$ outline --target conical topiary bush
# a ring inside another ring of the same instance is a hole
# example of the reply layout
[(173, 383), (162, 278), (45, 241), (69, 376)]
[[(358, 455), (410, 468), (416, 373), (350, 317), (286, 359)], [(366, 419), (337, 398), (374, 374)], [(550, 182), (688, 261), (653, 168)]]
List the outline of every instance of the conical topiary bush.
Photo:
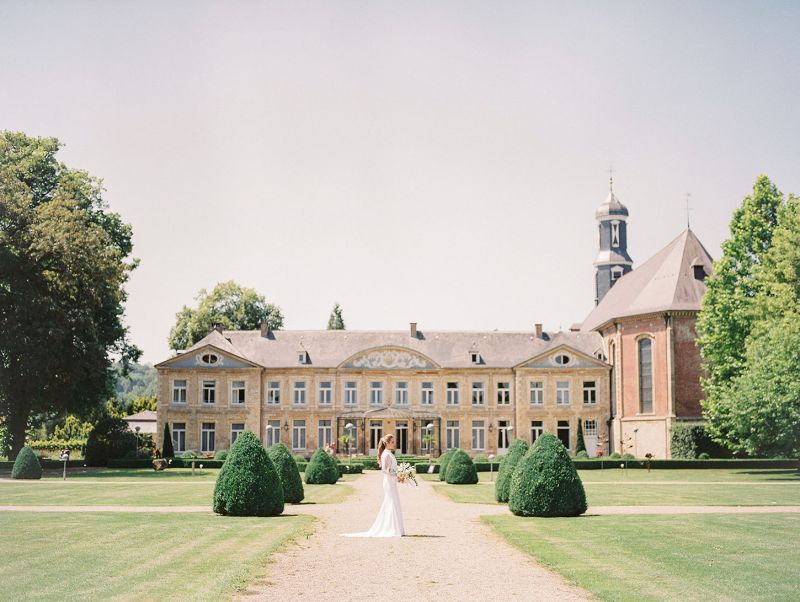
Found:
[(559, 439), (550, 433), (544, 433), (517, 464), (511, 479), (509, 507), (513, 514), (520, 516), (554, 517), (559, 516), (577, 516), (585, 512), (587, 508), (585, 492), (579, 476), (565, 448)]
[(525, 455), (530, 447), (524, 439), (516, 438), (511, 444), (502, 459), (500, 465), (495, 486), (495, 500), (506, 504), (509, 500), (511, 478), (518, 463)]
[(314, 454), (308, 464), (305, 471), (305, 484), (334, 484), (338, 481), (339, 475), (339, 468), (334, 458), (328, 453), (324, 449), (320, 448)]
[(41, 479), (42, 473), (42, 468), (39, 460), (34, 451), (28, 447), (23, 447), (18, 454), (13, 466), (11, 476), (14, 479)]
[(452, 449), (447, 451), (442, 455), (438, 458), (439, 470), (439, 481), (446, 481), (446, 472), (448, 464), (452, 456), (456, 449)]
[(163, 433), (162, 450), (162, 458), (173, 458), (175, 454), (174, 449), (171, 433), (169, 428), (169, 424), (165, 422), (164, 427)]
[(467, 453), (457, 448), (451, 456), (447, 465), (446, 476), (446, 482), (449, 484), (478, 484), (478, 475), (474, 463)]
[(304, 493), (303, 484), (297, 464), (287, 446), (282, 443), (278, 443), (271, 446), (267, 451), (278, 473), (282, 486), (284, 494), (284, 501), (287, 503), (296, 504), (301, 502), (304, 498)]
[(213, 497), (213, 511), (219, 514), (235, 516), (277, 516), (283, 512), (284, 504), (283, 489), (277, 472), (264, 447), (256, 435), (248, 430), (237, 437), (218, 476)]
[(575, 448), (576, 456), (582, 452), (587, 453), (584, 437), (582, 423), (581, 419), (579, 417), (578, 421), (577, 426), (576, 447)]

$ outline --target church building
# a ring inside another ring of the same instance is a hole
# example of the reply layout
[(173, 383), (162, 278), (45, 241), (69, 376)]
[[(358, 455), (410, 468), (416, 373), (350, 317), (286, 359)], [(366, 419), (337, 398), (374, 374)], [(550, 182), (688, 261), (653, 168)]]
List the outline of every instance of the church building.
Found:
[(309, 455), (320, 446), (335, 445), (339, 453), (373, 454), (382, 435), (394, 432), (400, 453), (440, 455), (446, 449), (459, 447), (471, 453), (502, 454), (516, 436), (532, 442), (545, 430), (557, 435), (571, 452), (575, 451), (579, 424), (590, 456), (618, 451), (669, 458), (670, 427), (676, 421), (701, 421), (700, 357), (695, 344), (695, 321), (713, 260), (689, 228), (635, 270), (627, 248), (628, 210), (611, 191), (596, 213), (600, 248), (595, 263), (595, 308), (582, 323), (565, 332), (546, 332), (539, 323), (526, 331), (429, 331), (412, 322), (406, 331), (288, 330), (227, 331), (217, 327), (195, 345), (158, 364), (158, 433), (169, 423), (176, 452), (191, 450), (208, 453), (227, 448), (244, 429), (256, 433), (267, 446), (281, 440), (299, 454)]

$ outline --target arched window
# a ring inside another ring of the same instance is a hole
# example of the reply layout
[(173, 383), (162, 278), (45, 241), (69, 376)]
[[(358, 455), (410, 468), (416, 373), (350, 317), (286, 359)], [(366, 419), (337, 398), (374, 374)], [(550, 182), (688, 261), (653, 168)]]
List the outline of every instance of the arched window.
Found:
[(638, 342), (639, 380), (639, 409), (640, 413), (653, 413), (653, 377), (652, 354), (652, 339), (648, 338), (642, 338)]
[(616, 406), (616, 369), (615, 365), (616, 361), (616, 348), (614, 342), (609, 342), (609, 363), (611, 364), (612, 368), (610, 372), (610, 395), (612, 407), (612, 411), (616, 414), (617, 413)]

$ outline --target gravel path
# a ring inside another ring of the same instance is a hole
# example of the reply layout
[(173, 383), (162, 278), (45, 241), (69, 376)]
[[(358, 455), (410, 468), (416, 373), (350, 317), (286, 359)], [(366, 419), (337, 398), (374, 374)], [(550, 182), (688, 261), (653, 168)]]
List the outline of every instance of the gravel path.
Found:
[(275, 555), (269, 565), (266, 576), (241, 596), (248, 600), (301, 600), (374, 601), (383, 599), (418, 600), (557, 600), (589, 600), (587, 593), (565, 583), (562, 578), (543, 568), (526, 555), (507, 544), (479, 519), (480, 515), (506, 513), (506, 507), (454, 503), (435, 493), (429, 482), (421, 481), (419, 487), (401, 486), (400, 493), (407, 536), (402, 538), (376, 539), (345, 538), (340, 534), (368, 530), (382, 501), (381, 473), (371, 471), (352, 483), (355, 492), (342, 504), (287, 506), (286, 513), (307, 513), (318, 517), (317, 530), (312, 536)]

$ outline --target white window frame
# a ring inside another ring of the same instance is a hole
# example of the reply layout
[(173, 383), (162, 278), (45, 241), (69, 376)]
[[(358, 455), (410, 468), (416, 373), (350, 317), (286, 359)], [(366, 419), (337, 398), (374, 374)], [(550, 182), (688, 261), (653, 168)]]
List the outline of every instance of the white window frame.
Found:
[(395, 404), (404, 406), (409, 404), (409, 384), (407, 381), (395, 382)]
[(431, 381), (425, 381), (421, 383), (420, 392), (421, 390), (421, 405), (434, 405), (434, 400), (435, 396), (434, 391), (434, 383)]
[[(216, 402), (216, 380), (203, 380), (201, 386), (201, 403), (207, 405), (214, 405)], [(212, 401), (205, 401), (210, 398)], [(207, 395), (208, 392), (211, 395)]]
[(294, 381), (293, 386), (293, 406), (304, 406), (308, 403), (306, 398), (307, 392), (306, 381)]
[[(216, 424), (213, 422), (206, 423), (202, 421), (200, 431), (201, 447), (200, 451), (204, 453), (210, 453), (216, 451)], [(206, 427), (207, 423), (211, 425), (211, 427)]]
[(486, 443), (485, 434), (486, 430), (485, 425), (485, 421), (481, 420), (472, 420), (472, 450), (481, 451), (486, 449), (485, 445)]
[(354, 406), (358, 404), (358, 381), (346, 381), (344, 387), (344, 405), (349, 406)]
[(591, 419), (587, 420), (584, 420), (582, 426), (584, 436), (595, 437), (598, 433), (598, 421), (595, 419)]
[(482, 358), (480, 353), (476, 351), (470, 351), (470, 359), (471, 363), (477, 365), (482, 363)]
[(531, 420), (531, 444), (539, 437), (544, 433), (544, 424), (543, 420)]
[(266, 427), (265, 440), (265, 446), (268, 447), (280, 442), (281, 436), (281, 429), (280, 420), (268, 420), (266, 424), (267, 428)]
[[(330, 406), (332, 403), (333, 381), (320, 381), (319, 386), (319, 394), (318, 398), (319, 402), (319, 405)], [(323, 386), (327, 384), (327, 387)]]
[(566, 406), (571, 405), (571, 381), (556, 381), (556, 405), (561, 406)]
[[(245, 404), (246, 396), (246, 381), (242, 380), (236, 381), (231, 381), (231, 394), (230, 401), (231, 405), (241, 406)], [(238, 391), (242, 392), (240, 396), (236, 396)], [(241, 401), (237, 398), (241, 397)]]
[(280, 405), (281, 391), (281, 385), (280, 381), (269, 381), (267, 384), (267, 399), (266, 403), (269, 405)]
[[(173, 451), (177, 453), (186, 451), (186, 422), (174, 423), (171, 426), (171, 432), (173, 444)], [(183, 425), (179, 428), (175, 425)]]
[(620, 246), (620, 221), (615, 220), (611, 222), (611, 247), (616, 248)]
[[(172, 392), (171, 403), (180, 405), (184, 405), (187, 403), (188, 383), (187, 379), (174, 379), (172, 382)], [(177, 384), (179, 383), (184, 383), (181, 385)]]
[(230, 442), (231, 447), (234, 443), (236, 438), (244, 432), (246, 427), (245, 423), (231, 423)]
[(298, 363), (303, 364), (308, 364), (308, 352), (302, 350), (297, 352), (298, 358)]
[(306, 434), (306, 419), (294, 419), (292, 426), (292, 449), (296, 451), (305, 450), (307, 445)]
[(497, 405), (505, 406), (510, 405), (510, 382), (497, 382)]
[(485, 383), (481, 381), (477, 381), (472, 383), (471, 388), (471, 400), (473, 406), (485, 406)]
[(383, 399), (384, 383), (381, 381), (370, 381), (370, 391), (369, 404), (372, 406), (378, 406), (383, 405)]
[(544, 381), (538, 380), (529, 381), (529, 389), (530, 405), (535, 406), (544, 406)]
[(460, 441), (460, 425), (458, 420), (448, 420), (446, 423), (446, 449), (454, 449), (459, 447)]
[(318, 447), (323, 447), (333, 442), (333, 438), (332, 421), (329, 419), (320, 419), (318, 422)]
[[(460, 384), (455, 381), (450, 381), (446, 383), (446, 405), (451, 406), (455, 406), (459, 405), (459, 401)], [(451, 385), (456, 385), (452, 388)]]
[[(583, 405), (597, 405), (597, 381), (582, 381), (583, 389)], [(589, 399), (587, 402), (587, 395), (588, 394)], [(587, 386), (590, 382), (591, 386)]]

